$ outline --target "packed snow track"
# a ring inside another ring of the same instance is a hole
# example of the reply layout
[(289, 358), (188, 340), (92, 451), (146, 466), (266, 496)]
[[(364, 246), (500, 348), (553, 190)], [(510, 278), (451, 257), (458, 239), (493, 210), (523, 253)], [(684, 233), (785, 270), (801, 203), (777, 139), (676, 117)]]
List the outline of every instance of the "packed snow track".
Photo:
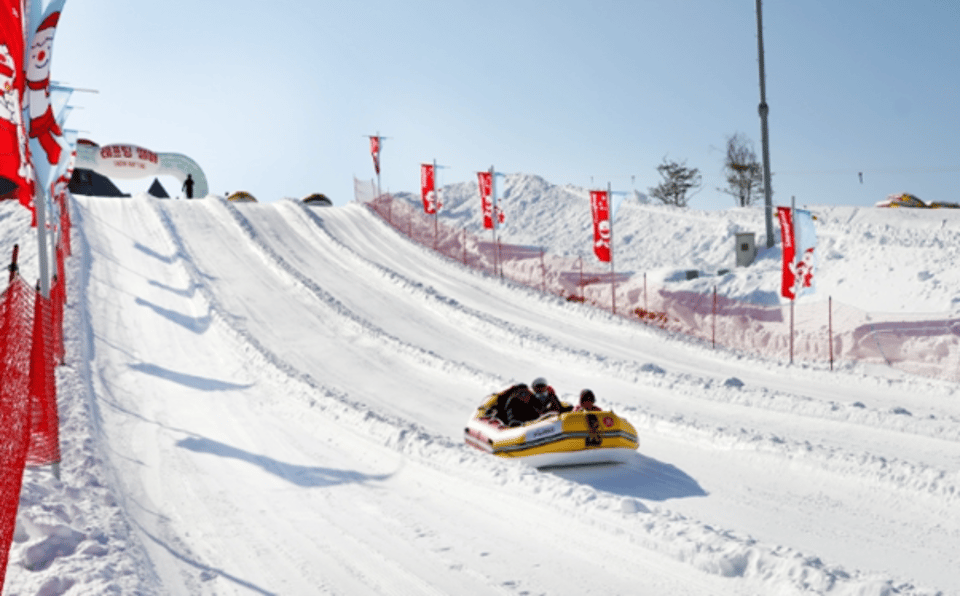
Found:
[[(406, 240), (359, 204), (321, 209), (294, 202), (232, 204), (223, 200), (161, 201), (142, 196), (131, 199), (76, 197), (76, 223), (81, 231), (92, 407), (124, 508), (153, 566), (156, 583), (168, 594), (885, 594), (960, 593), (960, 446), (960, 408), (949, 385), (918, 379), (889, 380), (856, 372), (785, 366), (726, 353), (464, 268)], [(484, 455), (462, 445), (463, 425), (473, 409), (490, 392), (543, 375), (569, 401), (585, 386), (636, 426), (642, 443), (633, 462), (620, 466), (542, 472)]]

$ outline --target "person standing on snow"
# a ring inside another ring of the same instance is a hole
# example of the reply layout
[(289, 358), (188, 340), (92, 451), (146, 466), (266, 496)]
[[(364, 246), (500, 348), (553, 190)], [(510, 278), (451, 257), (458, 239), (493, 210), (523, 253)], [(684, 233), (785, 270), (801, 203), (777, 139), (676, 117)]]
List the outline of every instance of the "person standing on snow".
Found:
[(193, 199), (193, 192), (194, 182), (191, 175), (189, 173), (182, 187), (185, 191), (187, 199)]

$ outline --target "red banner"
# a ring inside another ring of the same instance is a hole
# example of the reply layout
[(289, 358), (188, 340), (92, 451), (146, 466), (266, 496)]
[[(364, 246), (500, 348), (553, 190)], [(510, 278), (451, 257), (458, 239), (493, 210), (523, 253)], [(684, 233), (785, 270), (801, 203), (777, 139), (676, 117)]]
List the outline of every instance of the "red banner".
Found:
[(480, 195), (482, 203), (483, 217), (483, 227), (486, 229), (493, 229), (494, 225), (492, 195), (492, 190), (493, 176), (489, 170), (484, 172), (478, 172), (478, 182)]
[(782, 250), (783, 256), (781, 296), (793, 300), (802, 295), (813, 292), (817, 266), (816, 239), (816, 231), (813, 217), (810, 211), (802, 209), (793, 209), (786, 207), (778, 207), (778, 217), (781, 227)]
[(0, 0), (0, 157), (0, 190), (0, 199), (16, 199), (28, 208), (33, 209), (27, 162), (26, 133), (23, 120), (22, 99), (25, 87), (24, 66), (24, 39), (23, 2), (19, 0)]
[(793, 270), (796, 253), (795, 233), (790, 208), (781, 206), (777, 208), (778, 217), (781, 228), (782, 252), (783, 258), (781, 292), (781, 296), (791, 299), (795, 299), (795, 279)]
[(375, 172), (378, 176), (380, 173), (380, 164), (379, 160), (380, 146), (380, 138), (377, 136), (370, 136), (370, 143), (371, 153), (375, 169)]
[(429, 164), (421, 164), (421, 194), (423, 202), (424, 212), (427, 214), (435, 214), (439, 207), (435, 185), (435, 169), (433, 165)]
[(590, 191), (591, 210), (593, 215), (594, 237), (593, 249), (598, 259), (602, 262), (610, 262), (611, 258), (611, 231), (609, 213), (609, 199), (607, 191)]

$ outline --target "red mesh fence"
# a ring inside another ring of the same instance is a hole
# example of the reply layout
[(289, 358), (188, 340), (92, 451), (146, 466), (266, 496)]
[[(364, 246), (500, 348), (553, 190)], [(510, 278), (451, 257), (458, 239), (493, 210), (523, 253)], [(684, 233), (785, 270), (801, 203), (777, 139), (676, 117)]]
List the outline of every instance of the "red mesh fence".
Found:
[(0, 301), (0, 430), (3, 438), (0, 442), (0, 587), (2, 587), (11, 543), (15, 526), (24, 466), (30, 439), (29, 362), (31, 350), (33, 301), (35, 293), (19, 276), (13, 276)]
[(664, 285), (648, 285), (644, 273), (611, 271), (591, 258), (552, 255), (537, 247), (513, 245), (468, 233), (465, 229), (448, 226), (410, 203), (385, 195), (378, 196), (364, 183), (356, 182), (356, 197), (402, 234), (466, 265), (554, 295), (608, 310), (643, 323), (690, 336), (710, 345), (726, 347), (777, 359), (829, 363), (837, 361), (879, 363), (917, 374), (960, 381), (960, 319), (901, 313), (872, 313), (832, 300), (795, 304), (758, 304), (705, 293), (673, 290)]
[(51, 309), (52, 317), (51, 336), (53, 360), (57, 364), (63, 364), (65, 360), (65, 352), (63, 332), (63, 318), (66, 301), (66, 281), (64, 277), (64, 250), (61, 243), (56, 250), (58, 275), (55, 276), (51, 288)]
[(37, 293), (34, 303), (33, 332), (30, 361), (29, 397), (31, 405), (31, 428), (30, 445), (26, 462), (26, 466), (42, 466), (60, 461), (58, 426), (58, 417), (54, 371), (52, 300)]
[[(61, 232), (56, 253), (56, 271), (51, 288), (51, 298), (44, 298), (16, 273), (18, 249), (14, 248), (8, 286), (0, 298), (0, 559), (0, 590), (2, 588), (15, 527), (24, 467), (46, 465), (60, 461), (59, 426), (54, 365), (64, 361), (63, 330), (63, 312), (66, 300), (64, 269), (64, 255), (69, 253), (69, 218), (61, 214), (60, 223)], [(61, 213), (66, 214), (64, 195)]]
[(58, 202), (60, 206), (60, 218), (61, 240), (61, 245), (67, 256), (72, 255), (71, 248), (70, 236), (71, 228), (71, 223), (68, 206), (68, 198), (66, 192), (63, 192), (58, 195)]

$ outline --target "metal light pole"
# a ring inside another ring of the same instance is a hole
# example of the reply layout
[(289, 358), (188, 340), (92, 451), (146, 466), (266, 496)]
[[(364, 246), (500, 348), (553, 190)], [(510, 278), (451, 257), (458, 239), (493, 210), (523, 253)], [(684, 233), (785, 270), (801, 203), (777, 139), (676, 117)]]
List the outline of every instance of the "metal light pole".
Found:
[(765, 200), (767, 245), (768, 249), (774, 245), (772, 214), (772, 198), (769, 148), (768, 125), (767, 119), (769, 110), (765, 94), (765, 81), (764, 58), (762, 27), (762, 15), (761, 0), (756, 0), (756, 6), (758, 38), (759, 73), (760, 95), (760, 103), (758, 109), (761, 121), (761, 136)]

